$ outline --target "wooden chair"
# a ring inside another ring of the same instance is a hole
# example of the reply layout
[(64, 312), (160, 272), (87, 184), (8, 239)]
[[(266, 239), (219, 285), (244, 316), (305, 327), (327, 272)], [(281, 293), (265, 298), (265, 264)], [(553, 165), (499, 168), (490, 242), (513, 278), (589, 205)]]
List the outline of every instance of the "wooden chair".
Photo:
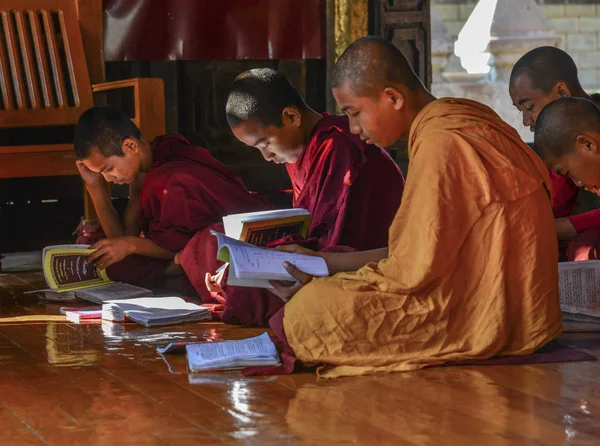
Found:
[[(0, 7), (0, 129), (35, 128), (46, 126), (63, 126), (74, 125), (83, 111), (94, 105), (94, 93), (133, 88), (135, 110), (132, 119), (140, 129), (145, 138), (150, 139), (165, 132), (164, 88), (162, 79), (138, 78), (91, 85), (77, 12), (76, 0), (2, 0)], [(72, 175), (78, 175), (72, 144), (57, 144), (18, 145), (0, 146), (0, 178)], [(86, 199), (86, 217), (91, 217), (94, 213)]]

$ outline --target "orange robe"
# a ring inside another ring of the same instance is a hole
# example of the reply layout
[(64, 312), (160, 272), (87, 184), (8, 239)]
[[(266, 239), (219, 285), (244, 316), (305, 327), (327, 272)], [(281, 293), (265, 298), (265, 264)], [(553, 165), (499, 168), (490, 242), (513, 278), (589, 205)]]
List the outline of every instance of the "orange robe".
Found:
[(559, 335), (562, 329), (557, 280), (557, 245), (549, 196), (550, 180), (543, 162), (521, 141), (517, 132), (505, 123), (489, 108), (473, 101), (458, 99), (440, 99), (426, 106), (417, 117), (411, 129), (409, 141), (410, 170), (400, 208), (390, 229), (389, 258), (366, 266), (355, 272), (315, 279), (298, 292), (283, 309), (283, 329), (287, 342), (298, 359), (305, 362), (326, 364), (317, 373), (328, 378), (377, 372), (405, 371), (456, 361), (489, 358), (493, 356), (529, 354)]

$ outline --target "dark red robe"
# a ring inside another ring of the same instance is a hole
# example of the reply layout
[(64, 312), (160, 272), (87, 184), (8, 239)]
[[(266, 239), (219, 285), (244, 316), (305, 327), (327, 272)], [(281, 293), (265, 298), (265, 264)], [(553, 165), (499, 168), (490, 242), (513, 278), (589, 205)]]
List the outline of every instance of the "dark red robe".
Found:
[[(404, 186), (404, 179), (397, 165), (385, 150), (365, 143), (358, 137), (350, 133), (347, 116), (327, 116), (319, 121), (307, 139), (304, 151), (296, 163), (286, 165), (291, 178), (294, 192), (294, 206), (308, 209), (312, 217), (309, 234), (302, 244), (316, 250), (368, 250), (387, 246), (389, 227), (399, 206)], [(223, 302), (221, 320), (227, 323), (246, 325), (267, 325), (269, 318), (283, 306), (282, 302), (267, 290), (250, 288), (232, 287), (223, 284), (224, 292), (214, 296)], [(192, 271), (198, 257), (208, 255), (209, 251), (200, 243), (190, 243), (182, 253), (181, 262), (189, 277), (196, 276)], [(205, 287), (203, 275), (200, 280), (192, 282), (199, 293)], [(290, 238), (279, 242), (299, 242)], [(195, 238), (193, 242), (201, 242)]]
[(553, 207), (555, 218), (568, 218), (578, 234), (572, 240), (559, 242), (560, 257), (562, 261), (582, 261), (595, 259), (599, 259), (600, 245), (600, 209), (595, 209), (581, 214), (571, 215), (576, 204), (580, 188), (576, 186), (570, 178), (550, 172), (552, 183)]
[(317, 124), (308, 138), (304, 150), (296, 163), (286, 165), (294, 190), (294, 207), (309, 209), (312, 217), (309, 238), (313, 240), (311, 249), (322, 250), (337, 246), (347, 246), (359, 251), (387, 247), (389, 227), (399, 207), (404, 186), (404, 179), (397, 165), (386, 151), (373, 145), (369, 145), (350, 132), (347, 116), (325, 116)]
[[(181, 135), (168, 134), (156, 138), (152, 144), (153, 164), (147, 174), (140, 194), (139, 213), (139, 220), (144, 236), (163, 248), (173, 252), (180, 252), (196, 234), (208, 231), (212, 225), (218, 225), (224, 215), (270, 209), (271, 205), (264, 199), (249, 192), (238, 175), (217, 160), (204, 148), (193, 145)], [(162, 274), (171, 261), (151, 258), (137, 255), (131, 255), (107, 269), (110, 279), (150, 288), (159, 288), (163, 286), (166, 278)], [(211, 263), (208, 267), (212, 273), (217, 265), (215, 247), (211, 252)]]

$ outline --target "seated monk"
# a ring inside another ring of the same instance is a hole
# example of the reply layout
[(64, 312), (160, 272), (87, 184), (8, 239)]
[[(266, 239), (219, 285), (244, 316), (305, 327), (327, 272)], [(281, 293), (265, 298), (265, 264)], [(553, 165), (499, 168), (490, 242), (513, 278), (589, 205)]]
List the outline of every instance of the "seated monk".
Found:
[(377, 372), (403, 371), (458, 361), (490, 358), (499, 355), (522, 355), (532, 353), (562, 333), (557, 271), (558, 252), (549, 193), (551, 180), (541, 160), (500, 117), (489, 108), (472, 100), (447, 98), (436, 100), (424, 87), (401, 52), (390, 42), (380, 38), (365, 37), (352, 44), (336, 63), (332, 75), (333, 94), (339, 106), (349, 117), (352, 131), (384, 148), (401, 139), (408, 139), (410, 168), (402, 203), (390, 229), (389, 248), (353, 253), (317, 253), (325, 259), (334, 277), (312, 278), (289, 264), (283, 265), (299, 282), (291, 287), (274, 281), (275, 291), (288, 303), (269, 321), (282, 342), (287, 342), (286, 355), (293, 354), (303, 363), (322, 364), (317, 374), (328, 378)]
[[(159, 136), (152, 143), (144, 139), (135, 125), (123, 111), (109, 107), (93, 107), (82, 114), (76, 126), (74, 143), (77, 159), (76, 164), (92, 200), (106, 237), (91, 246), (95, 251), (87, 259), (106, 271), (111, 279), (154, 289), (159, 289), (165, 286), (170, 276), (183, 275), (182, 269), (172, 263), (175, 253), (181, 250), (196, 233), (206, 231), (214, 224), (218, 230), (223, 215), (270, 209), (270, 204), (247, 190), (238, 175), (213, 158), (206, 149), (192, 145), (182, 136), (171, 134)], [(130, 201), (122, 222), (113, 207), (102, 177), (116, 184), (130, 184)], [(216, 267), (216, 241), (213, 255), (205, 271), (213, 271)]]
[[(266, 161), (285, 164), (293, 186), (293, 206), (307, 209), (311, 215), (311, 224), (307, 238), (302, 244), (315, 250), (364, 250), (387, 247), (389, 227), (400, 204), (404, 183), (401, 171), (386, 151), (350, 133), (348, 118), (344, 116), (324, 116), (311, 109), (297, 90), (282, 73), (272, 69), (264, 68), (250, 70), (238, 76), (234, 82), (226, 104), (226, 115), (234, 135), (242, 142), (258, 149)], [(269, 317), (282, 306), (282, 302), (266, 290), (230, 287), (210, 277), (208, 285), (226, 304), (221, 320), (230, 323), (248, 325), (265, 325)], [(197, 288), (205, 288), (205, 277), (195, 273), (196, 256), (205, 256), (204, 241), (197, 237), (198, 243), (191, 242), (178, 260), (182, 265)], [(292, 237), (278, 241), (278, 244), (291, 241)]]
[[(580, 85), (577, 68), (571, 56), (561, 49), (549, 46), (535, 48), (519, 59), (512, 70), (509, 87), (510, 96), (516, 108), (522, 113), (524, 126), (530, 127), (531, 131), (535, 129), (537, 116), (545, 105), (561, 97), (577, 97), (593, 100), (600, 105), (600, 94), (588, 95)], [(600, 209), (594, 210), (578, 215), (572, 215), (580, 190), (569, 177), (556, 174), (553, 170), (549, 172), (552, 182), (552, 196), (556, 230), (564, 260), (587, 260), (594, 258), (595, 246), (600, 244)]]
[[(588, 99), (572, 97), (565, 97), (552, 102), (544, 107), (538, 117), (535, 129), (535, 142), (536, 148), (549, 169), (561, 175), (569, 177), (577, 187), (583, 187), (592, 192), (600, 195), (600, 110), (596, 103)], [(587, 237), (574, 250), (575, 260), (600, 259), (600, 238), (597, 231), (589, 231)], [(582, 238), (587, 235), (584, 231)]]

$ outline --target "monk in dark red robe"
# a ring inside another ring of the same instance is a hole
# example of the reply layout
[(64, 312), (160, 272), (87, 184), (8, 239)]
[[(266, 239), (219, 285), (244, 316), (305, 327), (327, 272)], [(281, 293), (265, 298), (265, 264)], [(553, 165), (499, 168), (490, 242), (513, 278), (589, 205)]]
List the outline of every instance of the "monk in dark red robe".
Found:
[[(569, 54), (557, 47), (539, 47), (528, 52), (517, 61), (511, 73), (509, 91), (515, 107), (523, 114), (523, 125), (534, 131), (538, 115), (545, 106), (561, 97), (577, 97), (591, 100), (600, 106), (600, 94), (590, 95), (584, 91), (578, 79), (577, 67)], [(600, 209), (577, 215), (572, 215), (579, 193), (579, 187), (570, 178), (551, 171), (553, 205), (557, 235), (561, 254), (561, 260), (586, 260), (599, 258), (597, 253), (600, 249)]]
[(294, 193), (294, 207), (309, 209), (312, 217), (309, 237), (311, 249), (324, 250), (340, 246), (346, 246), (359, 251), (379, 248), (387, 246), (389, 226), (399, 206), (404, 186), (404, 179), (397, 165), (385, 150), (366, 143), (351, 133), (346, 116), (324, 116), (318, 120), (307, 140), (303, 151), (295, 163), (285, 163), (291, 179)]
[[(546, 105), (540, 114), (535, 131), (535, 145), (548, 168), (560, 174), (568, 174), (573, 180), (576, 186), (585, 188), (600, 195), (600, 163), (597, 150), (600, 142), (600, 110), (597, 104), (587, 98), (565, 97)], [(600, 229), (596, 227), (580, 234), (571, 243), (567, 251), (568, 260), (580, 260), (597, 259), (600, 248)], [(578, 216), (573, 221), (573, 225), (580, 228), (584, 228), (596, 219), (599, 211), (592, 211), (586, 216)]]
[[(305, 241), (291, 236), (272, 245), (294, 242), (319, 251), (345, 251), (377, 249), (387, 246), (389, 227), (400, 204), (404, 183), (402, 173), (386, 151), (371, 144), (350, 132), (347, 116), (323, 116), (309, 108), (300, 94), (281, 73), (270, 69), (256, 69), (242, 74), (235, 81), (227, 103), (227, 118), (235, 136), (241, 141), (260, 150), (265, 160), (285, 164), (291, 179), (294, 193), (294, 207), (307, 209), (312, 216), (310, 230)], [(181, 263), (197, 290), (207, 287), (213, 289), (213, 295), (223, 303), (222, 320), (229, 323), (248, 325), (265, 325), (270, 317), (284, 304), (267, 290), (227, 286), (223, 281), (217, 285), (194, 273), (198, 257), (205, 256), (207, 251), (202, 247), (207, 238), (197, 238), (187, 246), (180, 258)]]
[[(97, 250), (87, 258), (106, 270), (111, 279), (151, 288), (162, 288), (170, 277), (182, 276), (183, 271), (172, 262), (176, 253), (183, 249), (194, 235), (208, 231), (212, 227), (218, 228), (223, 215), (270, 209), (271, 205), (260, 197), (250, 194), (237, 174), (213, 158), (206, 149), (192, 145), (182, 136), (171, 134), (158, 137), (151, 143), (143, 139), (138, 129), (122, 111), (106, 107), (95, 107), (82, 114), (75, 130), (75, 148), (78, 159), (77, 166), (91, 196), (106, 238), (99, 241), (91, 247)], [(122, 223), (118, 218), (103, 183), (102, 177), (117, 184), (130, 183), (130, 201)], [(206, 272), (215, 270), (216, 264), (216, 246), (207, 260)]]

